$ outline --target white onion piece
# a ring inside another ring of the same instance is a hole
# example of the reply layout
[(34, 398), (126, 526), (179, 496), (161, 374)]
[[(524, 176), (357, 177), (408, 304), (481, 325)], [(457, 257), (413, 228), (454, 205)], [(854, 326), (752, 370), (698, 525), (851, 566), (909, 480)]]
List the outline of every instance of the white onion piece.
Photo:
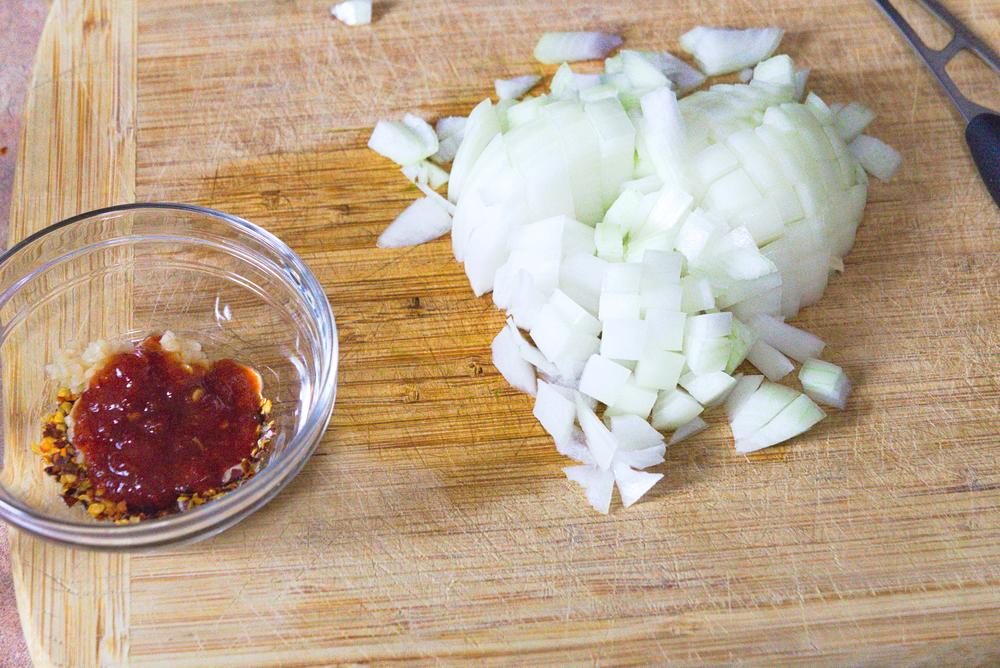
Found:
[(731, 345), (729, 357), (726, 364), (725, 371), (731, 373), (745, 360), (750, 349), (759, 338), (757, 334), (737, 318), (734, 317), (730, 334)]
[(861, 134), (874, 119), (876, 115), (872, 110), (857, 102), (852, 102), (838, 108), (835, 112), (835, 127), (836, 131), (843, 141), (849, 143)]
[(647, 347), (638, 361), (634, 372), (636, 381), (640, 386), (660, 390), (670, 390), (676, 387), (685, 364), (685, 357), (679, 353)]
[(850, 383), (842, 368), (831, 363), (816, 359), (807, 359), (799, 371), (799, 379), (807, 396), (818, 402), (841, 409), (846, 408), (846, 402), (851, 389)]
[(783, 96), (796, 99), (796, 71), (792, 60), (788, 55), (782, 54), (763, 60), (755, 66), (752, 79), (758, 83), (767, 83), (777, 87), (783, 91)]
[(411, 113), (404, 114), (402, 122), (418, 136), (425, 147), (425, 151), (429, 151), (428, 155), (432, 155), (437, 152), (439, 145), (437, 133), (432, 126), (423, 119)]
[[(433, 189), (437, 189), (447, 183), (449, 176), (447, 172), (437, 165), (427, 160), (424, 160), (417, 163), (405, 166), (400, 169), (406, 178), (416, 185), (426, 185)], [(454, 205), (449, 202), (448, 206), (454, 210)]]
[(415, 201), (404, 210), (379, 236), (376, 245), (381, 248), (396, 248), (417, 245), (437, 238), (448, 232), (452, 225), (452, 219), (448, 212), (437, 203), (425, 197)]
[(574, 330), (586, 334), (595, 336), (600, 334), (602, 327), (601, 321), (592, 315), (585, 309), (560, 290), (556, 288), (550, 297), (549, 301)]
[(762, 340), (757, 340), (747, 353), (747, 360), (765, 375), (771, 381), (778, 381), (794, 370), (794, 365), (780, 352)]
[(617, 98), (608, 98), (585, 103), (584, 110), (596, 133), (600, 154), (601, 189), (604, 206), (609, 206), (618, 195), (621, 182), (631, 177), (634, 167), (636, 131), (632, 122)]
[[(453, 217), (457, 211), (457, 207), (436, 191), (434, 190), (432, 185), (428, 183), (423, 183), (415, 180), (414, 184), (425, 196), (436, 203)], [(436, 168), (436, 166), (428, 163), (429, 168)]]
[(602, 282), (608, 263), (601, 259), (592, 255), (580, 253), (568, 256), (561, 262), (559, 280), (561, 289), (578, 303), (591, 312), (597, 312), (599, 307)]
[[(658, 445), (636, 450), (627, 450), (619, 449), (615, 457), (615, 465), (622, 464), (630, 467), (634, 469), (643, 469), (663, 463), (667, 445), (661, 438), (661, 443)], [(648, 425), (646, 421), (634, 415), (626, 415), (622, 416), (614, 416), (613, 419), (627, 417), (636, 419)]]
[(584, 433), (578, 428), (574, 427), (569, 440), (555, 441), (556, 450), (561, 454), (582, 464), (591, 466), (595, 466), (594, 459), (586, 445)]
[(609, 511), (615, 480), (612, 470), (603, 470), (594, 466), (574, 466), (564, 468), (563, 470), (568, 479), (574, 481), (584, 488), (588, 502), (599, 512), (606, 515)]
[(725, 401), (725, 410), (728, 418), (731, 421), (747, 399), (754, 394), (763, 382), (765, 378), (761, 375), (748, 375), (739, 377), (735, 386), (729, 394)]
[(778, 28), (766, 28), (739, 30), (698, 26), (680, 37), (680, 45), (687, 52), (692, 55), (703, 72), (711, 76), (738, 71), (745, 67), (752, 66), (768, 57), (775, 51), (785, 31)]
[(630, 380), (621, 389), (614, 403), (607, 407), (605, 416), (628, 415), (635, 415), (644, 419), (648, 418), (657, 398), (657, 394), (655, 390), (639, 386)]
[(440, 164), (449, 163), (453, 161), (464, 136), (464, 132), (467, 121), (467, 117), (458, 117), (454, 116), (440, 118), (435, 125), (435, 130), (437, 134), (439, 144), (437, 152), (430, 159)]
[(542, 78), (537, 75), (525, 75), (507, 79), (497, 79), (494, 83), (496, 94), (500, 100), (515, 99), (520, 98), (534, 87)]
[(525, 339), (523, 335), (516, 325), (513, 319), (509, 318), (504, 327), (509, 330), (518, 348), (519, 353), (524, 360), (536, 368), (539, 372), (551, 376), (555, 376), (558, 372), (554, 365), (549, 361), (545, 357), (535, 346)]
[(758, 389), (736, 409), (730, 419), (730, 424), (734, 437), (738, 441), (750, 436), (765, 425), (801, 394), (788, 387), (771, 382), (763, 382)]
[(772, 446), (801, 434), (813, 426), (825, 417), (825, 413), (806, 395), (800, 394), (766, 425), (750, 436), (736, 440), (736, 451), (742, 453), (748, 453)]
[(733, 317), (732, 313), (726, 312), (715, 313), (691, 316), (686, 319), (686, 336), (692, 339), (716, 338), (728, 335), (732, 329)]
[(664, 437), (645, 420), (635, 415), (622, 415), (620, 416), (612, 416), (610, 420), (610, 428), (613, 435), (617, 438), (620, 448), (619, 453), (627, 451), (639, 451), (664, 445)]
[(651, 308), (646, 311), (645, 318), (647, 324), (647, 348), (669, 351), (679, 351), (683, 350), (683, 345), (687, 314), (674, 310)]
[(371, 23), (372, 9), (372, 4), (371, 0), (347, 0), (331, 7), (331, 13), (336, 19), (349, 26), (363, 25)]
[(642, 311), (642, 304), (641, 295), (634, 293), (602, 292), (600, 298), (600, 303), (598, 315), (599, 319), (603, 321), (611, 319), (640, 319)]
[(660, 393), (652, 410), (652, 423), (655, 428), (662, 430), (673, 430), (688, 422), (703, 411), (703, 407), (683, 390), (675, 389)]
[(877, 138), (866, 135), (859, 135), (849, 145), (850, 152), (855, 156), (866, 171), (882, 181), (889, 181), (901, 165), (902, 159), (900, 153)]
[(549, 32), (542, 35), (534, 50), (534, 57), (542, 63), (551, 64), (598, 59), (604, 58), (608, 53), (622, 44), (622, 39), (616, 35), (600, 32)]
[(634, 504), (652, 488), (662, 478), (664, 474), (637, 471), (624, 464), (616, 464), (613, 470), (614, 477), (622, 500), (623, 506), (627, 508)]
[(698, 415), (691, 420), (678, 428), (671, 437), (669, 441), (669, 445), (674, 445), (682, 441), (707, 429), (708, 423)]
[(748, 67), (743, 69), (739, 71), (738, 75), (738, 80), (743, 83), (747, 83), (751, 81), (753, 77), (753, 69)]
[(417, 163), (433, 154), (437, 150), (436, 145), (433, 151), (427, 151), (430, 147), (420, 135), (412, 128), (403, 122), (382, 120), (377, 123), (369, 140), (368, 147), (378, 153), (402, 166)]
[(543, 427), (553, 438), (557, 444), (567, 442), (572, 439), (576, 414), (575, 402), (568, 398), (553, 385), (544, 381), (538, 381), (536, 398), (533, 410), (533, 414)]
[(631, 370), (606, 357), (599, 355), (593, 355), (587, 361), (580, 380), (579, 391), (608, 405), (613, 404), (633, 372)]
[[(811, 358), (817, 358), (825, 347), (825, 343), (815, 335), (787, 324), (772, 316), (764, 314), (758, 314), (747, 323), (750, 328), (759, 335), (761, 339), (772, 346), (785, 355), (800, 362), (804, 362)], [(827, 272), (826, 267), (821, 267), (822, 271)]]
[(601, 293), (624, 294), (636, 294), (640, 291), (642, 279), (642, 264), (618, 263), (609, 265), (604, 274), (601, 289)]
[(676, 93), (667, 87), (661, 87), (642, 96), (641, 105), (646, 130), (644, 136), (658, 175), (664, 183), (671, 184), (685, 185), (686, 181), (683, 175), (683, 162), (687, 156), (687, 142), (684, 119), (677, 102)]
[(493, 341), (491, 347), (493, 364), (511, 386), (528, 394), (534, 396), (537, 390), (535, 368), (522, 358), (515, 336), (508, 328), (503, 327)]
[(598, 467), (605, 470), (609, 468), (618, 447), (617, 441), (601, 420), (596, 415), (579, 393), (576, 394), (576, 406), (577, 418), (585, 435), (587, 445)]
[(797, 101), (802, 101), (804, 96), (806, 95), (806, 89), (809, 75), (811, 71), (810, 68), (802, 68), (796, 70), (794, 79), (795, 99)]
[(464, 136), (455, 156), (450, 175), (448, 194), (448, 200), (457, 203), (470, 172), (488, 144), (500, 131), (499, 119), (491, 101), (487, 98), (474, 108), (468, 117), (464, 132)]
[(673, 82), (669, 80), (662, 71), (640, 53), (624, 49), (619, 56), (622, 61), (622, 71), (636, 90), (649, 90), (665, 86), (673, 86)]
[(601, 342), (601, 355), (613, 359), (634, 361), (640, 359), (646, 346), (647, 338), (647, 322), (637, 319), (615, 318), (604, 321)]
[(723, 402), (737, 383), (736, 379), (721, 371), (717, 371), (699, 375), (692, 373), (686, 374), (680, 378), (680, 385), (690, 393), (692, 397), (707, 408), (713, 407)]

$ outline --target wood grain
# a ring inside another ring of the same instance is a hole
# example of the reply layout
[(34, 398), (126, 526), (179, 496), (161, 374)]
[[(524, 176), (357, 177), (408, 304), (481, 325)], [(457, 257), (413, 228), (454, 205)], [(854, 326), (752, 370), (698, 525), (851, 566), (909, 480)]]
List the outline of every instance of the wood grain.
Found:
[[(277, 233), (308, 261), (328, 291), (340, 327), (341, 371), (334, 421), (311, 465), (271, 505), (210, 542), (132, 557), (127, 576), (128, 659), (137, 666), (320, 665), (341, 662), (631, 663), (994, 664), (1000, 661), (1000, 472), (998, 468), (1000, 217), (970, 165), (957, 117), (890, 26), (865, 1), (779, 0), (767, 3), (627, 2), (379, 2), (373, 26), (350, 29), (329, 19), (329, 2), (158, 0), (138, 8), (136, 199), (190, 201), (242, 215)], [(552, 71), (531, 61), (532, 46), (543, 29), (619, 30), (631, 47), (676, 49), (676, 37), (695, 23), (786, 26), (785, 48), (812, 71), (811, 84), (826, 100), (860, 100), (880, 113), (872, 131), (903, 151), (905, 168), (890, 184), (874, 184), (855, 250), (821, 302), (798, 319), (829, 342), (830, 360), (845, 366), (856, 387), (848, 410), (831, 416), (809, 435), (747, 459), (738, 455), (719, 415), (706, 433), (669, 451), (661, 485), (642, 504), (596, 516), (560, 472), (562, 461), (530, 414), (530, 400), (509, 389), (489, 363), (489, 343), (502, 321), (487, 299), (474, 299), (446, 241), (395, 251), (374, 249), (377, 233), (416, 195), (396, 170), (363, 148), (375, 119), (412, 110), (429, 116), (462, 113), (491, 92), (494, 77)], [(1000, 16), (991, 0), (964, 0), (954, 10), (992, 44), (1000, 43)], [(30, 636), (42, 647), (57, 640), (47, 621), (54, 611), (23, 595)], [(965, 88), (988, 93), (997, 83), (973, 68), (961, 73)]]
[[(50, 224), (80, 212), (133, 200), (135, 193), (135, 65), (136, 7), (131, 1), (105, 0), (83, 2), (69, 0), (54, 2), (42, 34), (25, 109), (25, 123), (14, 183), (9, 238), (13, 243)], [(129, 556), (79, 552), (11, 530), (12, 571), (20, 616), (31, 657), (36, 666), (124, 665), (128, 656)], [(37, 371), (45, 365), (48, 352), (61, 346), (58, 327), (42, 328), (32, 340), (19, 343), (20, 353), (4, 353), (18, 362), (4, 367), (4, 388), (13, 388), (13, 378), (39, 378)], [(102, 314), (108, 327), (127, 327), (128, 296), (117, 290), (111, 295), (95, 290), (78, 308)], [(38, 462), (27, 449), (7, 448), (3, 472), (29, 484), (39, 480)], [(35, 439), (37, 434), (18, 433), (15, 421), (7, 421), (4, 438)], [(24, 406), (13, 414), (28, 413)]]

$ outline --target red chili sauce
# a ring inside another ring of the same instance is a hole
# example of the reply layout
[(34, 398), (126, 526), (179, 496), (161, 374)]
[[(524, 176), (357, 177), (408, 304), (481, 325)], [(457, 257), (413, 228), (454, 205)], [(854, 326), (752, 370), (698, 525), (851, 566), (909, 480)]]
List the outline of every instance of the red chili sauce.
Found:
[(177, 510), (178, 495), (205, 492), (229, 482), (225, 474), (250, 456), (259, 438), (261, 391), (260, 377), (252, 370), (228, 358), (203, 366), (188, 366), (174, 353), (163, 350), (157, 336), (147, 338), (133, 350), (114, 355), (93, 378), (74, 406), (73, 444), (83, 455), (88, 477), (95, 488), (103, 488), (103, 499), (127, 504), (129, 512), (154, 514)]

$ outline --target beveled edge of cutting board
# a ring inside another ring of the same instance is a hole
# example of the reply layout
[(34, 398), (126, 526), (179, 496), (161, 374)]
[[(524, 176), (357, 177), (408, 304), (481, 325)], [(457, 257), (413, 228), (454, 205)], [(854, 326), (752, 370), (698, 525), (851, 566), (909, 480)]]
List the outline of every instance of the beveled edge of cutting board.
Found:
[[(41, 36), (25, 105), (21, 147), (18, 155), (12, 196), (9, 239), (11, 243), (68, 216), (109, 205), (134, 201), (136, 145), (136, 88), (137, 6), (135, 0), (57, 0), (52, 6)], [(129, 583), (130, 559), (128, 555), (87, 552), (49, 543), (19, 531), (10, 531), (11, 566), (21, 624), (35, 666), (68, 666), (125, 665), (128, 660)], [(36, 364), (31, 351), (21, 351), (18, 363)]]

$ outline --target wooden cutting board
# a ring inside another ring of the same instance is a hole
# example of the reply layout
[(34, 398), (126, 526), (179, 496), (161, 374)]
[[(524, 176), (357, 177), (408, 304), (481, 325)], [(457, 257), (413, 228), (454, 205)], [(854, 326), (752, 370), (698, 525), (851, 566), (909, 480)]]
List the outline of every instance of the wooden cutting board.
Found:
[[(317, 454), (297, 480), (263, 511), (213, 540), (150, 554), (113, 556), (72, 551), (14, 533), (12, 546), (19, 610), (38, 666), (145, 665), (180, 666), (315, 665), (342, 662), (638, 663), (985, 664), (1000, 662), (1000, 271), (1000, 216), (971, 168), (957, 116), (888, 23), (863, 0), (773, 0), (765, 3), (376, 1), (375, 24), (351, 29), (332, 20), (324, 0), (55, 1), (38, 54), (14, 199), (12, 240), (70, 214), (118, 202), (168, 200), (202, 204), (243, 216), (277, 233), (306, 259), (326, 287), (340, 327), (341, 373), (334, 420)], [(429, 117), (465, 113), (491, 91), (494, 77), (552, 72), (530, 58), (542, 30), (603, 28), (620, 32), (631, 47), (676, 49), (677, 36), (696, 23), (785, 26), (784, 48), (813, 71), (809, 83), (827, 100), (860, 100), (880, 113), (872, 131), (903, 151), (904, 168), (890, 184), (874, 183), (855, 249), (823, 299), (797, 320), (829, 342), (830, 359), (846, 368), (856, 388), (847, 411), (835, 413), (804, 438), (747, 459), (736, 454), (722, 417), (714, 415), (710, 431), (669, 450), (662, 483), (638, 506), (599, 517), (560, 472), (563, 461), (532, 417), (530, 399), (510, 389), (490, 364), (489, 343), (503, 320), (488, 299), (474, 298), (446, 240), (400, 251), (374, 248), (377, 233), (416, 195), (396, 169), (364, 148), (375, 119), (414, 111)], [(1000, 12), (995, 0), (948, 2), (991, 44), (1000, 45)], [(997, 81), (968, 61), (954, 71), (965, 89), (999, 106)]]

